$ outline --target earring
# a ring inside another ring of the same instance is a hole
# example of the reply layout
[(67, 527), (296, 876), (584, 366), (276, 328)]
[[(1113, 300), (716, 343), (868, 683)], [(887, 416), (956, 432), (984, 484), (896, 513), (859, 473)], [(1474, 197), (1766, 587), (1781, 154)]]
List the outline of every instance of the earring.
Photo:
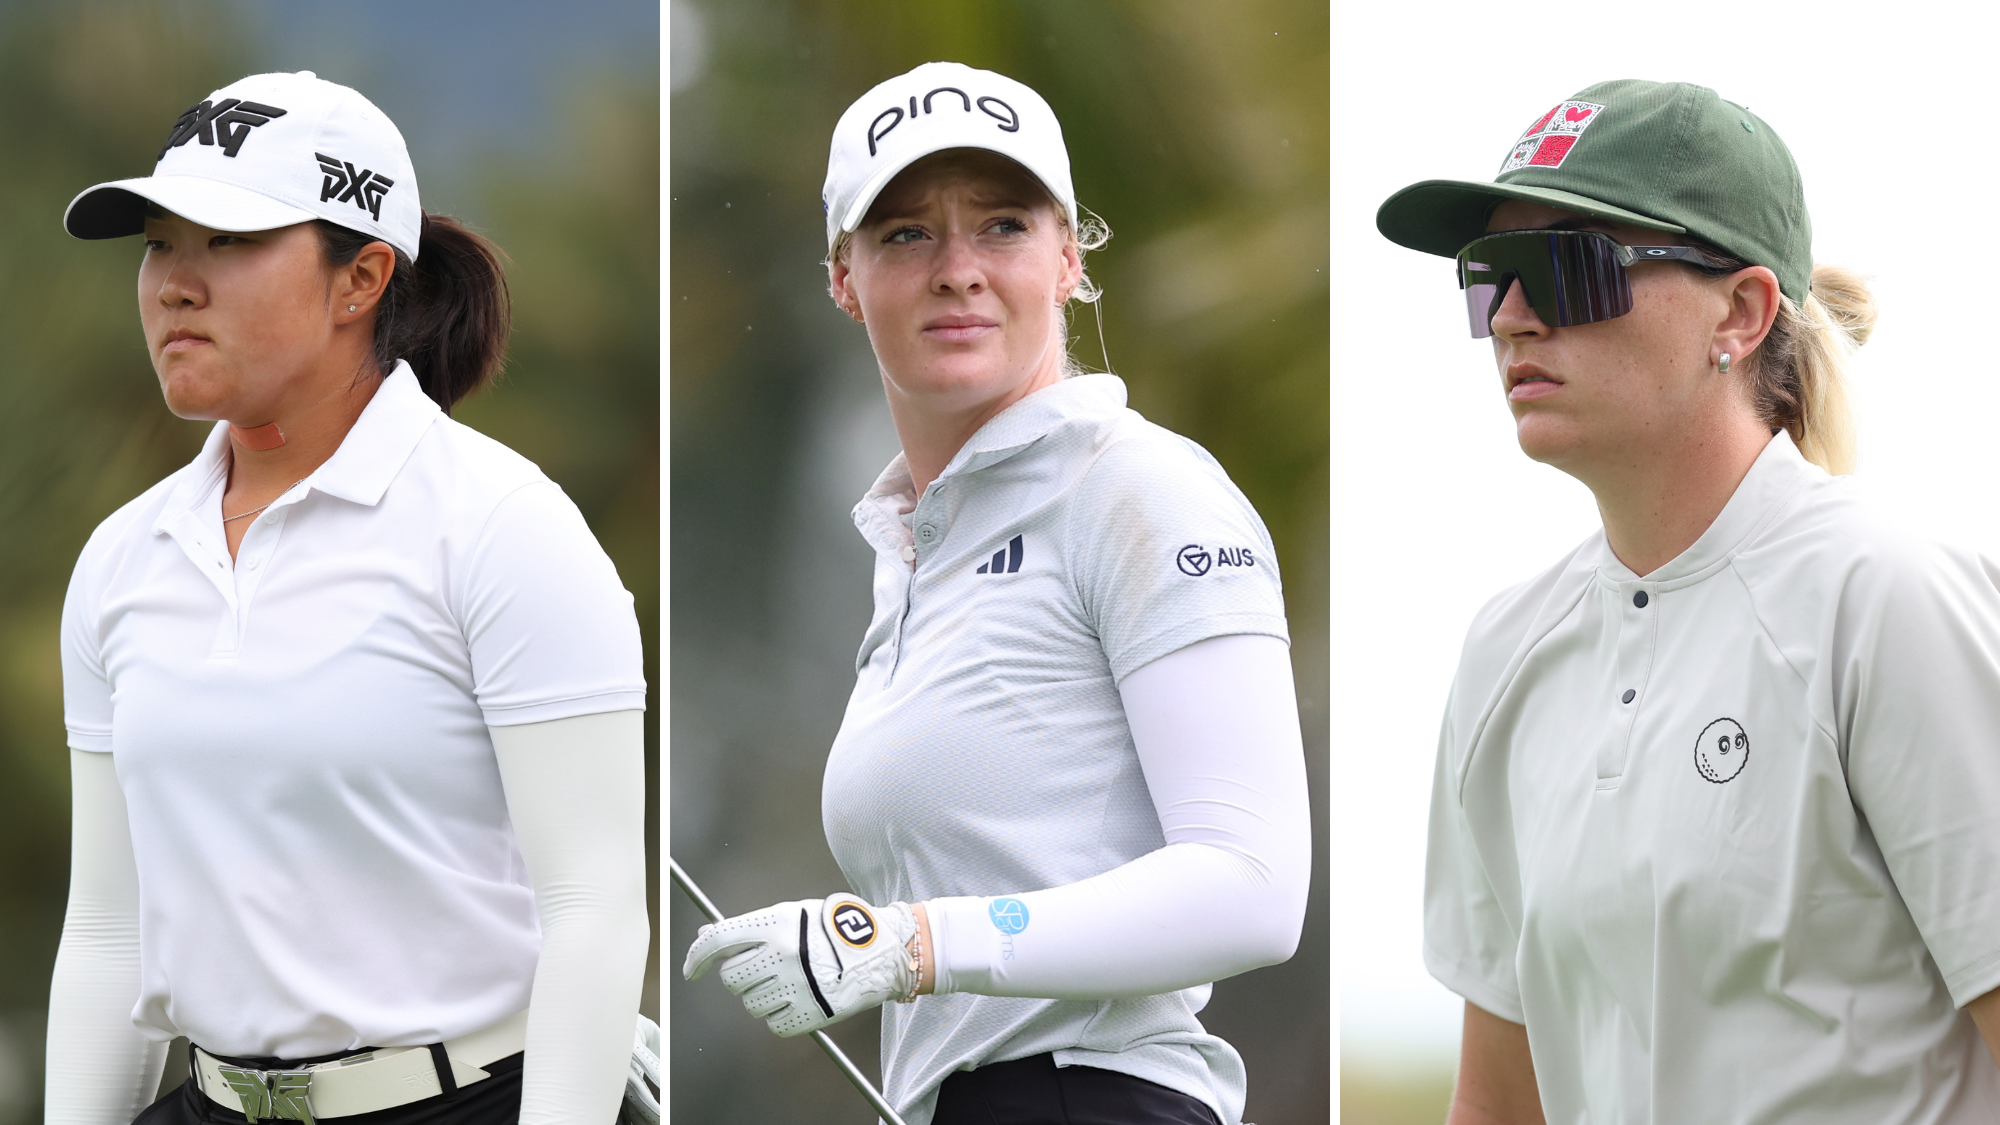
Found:
[[(356, 311), (357, 307), (356, 305), (351, 304), (346, 308), (350, 313)], [(1725, 358), (1725, 371), (1726, 369), (1726, 356)]]
[(1730, 354), (1725, 352), (1721, 354), (1719, 362), (1719, 373), (1726, 374), (1730, 371), (1731, 361)]

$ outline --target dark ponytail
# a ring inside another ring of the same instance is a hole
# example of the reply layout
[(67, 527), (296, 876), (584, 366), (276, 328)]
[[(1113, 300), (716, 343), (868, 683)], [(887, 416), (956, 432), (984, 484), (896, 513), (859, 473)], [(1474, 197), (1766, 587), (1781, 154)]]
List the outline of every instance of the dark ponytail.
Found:
[[(393, 274), (376, 310), (373, 359), (385, 376), (399, 359), (409, 361), (424, 391), (448, 414), (456, 403), (493, 380), (502, 365), (511, 317), (510, 299), (497, 247), (450, 216), (426, 213), (423, 218), (416, 263), (396, 249)], [(352, 263), (364, 246), (382, 239), (323, 220), (314, 220), (327, 264), (337, 267)]]

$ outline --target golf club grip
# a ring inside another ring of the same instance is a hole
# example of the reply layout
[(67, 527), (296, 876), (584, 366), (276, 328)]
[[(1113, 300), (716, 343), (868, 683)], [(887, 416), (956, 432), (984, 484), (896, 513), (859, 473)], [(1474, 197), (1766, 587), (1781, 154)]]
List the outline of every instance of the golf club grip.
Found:
[[(903, 1120), (861, 1071), (823, 1030), (815, 1030), (811, 1036), (857, 1090), (865, 1097), (887, 1125), (906, 1125)], [(720, 922), (725, 916), (670, 855), (668, 860), (671, 879), (705, 915), (712, 922)]]

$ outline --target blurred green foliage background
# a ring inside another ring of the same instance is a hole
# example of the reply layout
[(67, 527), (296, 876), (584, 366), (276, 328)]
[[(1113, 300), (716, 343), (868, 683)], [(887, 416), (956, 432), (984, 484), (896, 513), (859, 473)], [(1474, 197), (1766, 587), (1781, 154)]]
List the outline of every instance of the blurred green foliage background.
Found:
[[(1080, 199), (1117, 232), (1088, 266), (1105, 291), (1103, 346), (1138, 411), (1208, 447), (1257, 506), (1276, 540), (1286, 586), (1320, 857), (1327, 841), (1328, 307), (1328, 7), (1318, 0), (1254, 0), (1226, 5), (1180, 0), (670, 0), (671, 626), (670, 833), (674, 854), (728, 911), (842, 888), (821, 829), (819, 798), (824, 759), (853, 681), (853, 653), (870, 615), (870, 556), (847, 513), (897, 448), (867, 340), (827, 299), (821, 191), (830, 130), (844, 107), (877, 82), (927, 60), (950, 59), (1007, 73), (1042, 92), (1063, 122)], [(670, 984), (672, 1109), (692, 1122), (872, 1122), (873, 1116), (809, 1044), (774, 1039), (711, 979), (689, 985)], [(1319, 862), (1301, 951), (1289, 963), (1220, 983), (1202, 1020), (1242, 1050), (1250, 1072), (1249, 1120), (1306, 1124), (1330, 1117), (1327, 871)], [(836, 1040), (873, 1072), (878, 1022), (871, 1014), (835, 1027)], [(675, 964), (700, 919), (677, 898), (664, 944)], [(1086, 310), (1073, 324), (1076, 356), (1102, 365), (1096, 318)]]
[[(499, 385), (461, 406), (457, 417), (537, 461), (578, 503), (636, 598), (651, 673), (657, 669), (659, 607), (659, 9), (641, 0), (588, 0), (554, 10), (523, 2), (402, 4), (355, 0), (337, 6), (12, 0), (0, 4), (0, 100), (11, 107), (8, 158), (0, 182), (0, 721), (0, 1125), (39, 1119), (42, 1023), (67, 888), (68, 768), (61, 714), (57, 627), (69, 569), (92, 527), (112, 510), (191, 458), (209, 427), (172, 418), (163, 407), (137, 325), (134, 282), (140, 249), (136, 239), (89, 243), (68, 239), (58, 221), (72, 195), (100, 180), (146, 174), (175, 115), (213, 89), (251, 72), (308, 68), (362, 90), (402, 126), (420, 176), (426, 209), (464, 216), (508, 252), (516, 318), (509, 364)], [(649, 770), (657, 772), (657, 706), (648, 720)], [(649, 974), (647, 1009), (657, 1014), (657, 958)]]
[(1342, 1125), (1441, 1125), (1447, 1118), (1455, 1083), (1455, 1073), (1450, 1066), (1435, 1066), (1419, 1062), (1412, 1066), (1385, 1066), (1375, 1063), (1358, 1068), (1344, 1058), (1341, 1073), (1340, 1102)]

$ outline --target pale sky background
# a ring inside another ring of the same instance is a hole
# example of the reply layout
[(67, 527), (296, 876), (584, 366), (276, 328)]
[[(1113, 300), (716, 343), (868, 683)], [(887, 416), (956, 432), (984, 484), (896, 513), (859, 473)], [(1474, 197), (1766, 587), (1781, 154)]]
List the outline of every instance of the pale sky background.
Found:
[(1755, 112), (1789, 144), (1803, 176), (1817, 259), (1871, 274), (1881, 313), (1875, 338), (1860, 352), (1854, 392), (1861, 444), (1860, 482), (1926, 532), (2000, 555), (2000, 462), (1992, 443), (2000, 381), (1987, 339), (1996, 284), (1989, 221), (1975, 211), (1994, 194), (1993, 19), (1978, 8), (1940, 4), (1808, 5), (1756, 2), (1713, 6), (1507, 4), (1337, 5), (1333, 36), (1333, 748), (1333, 946), (1345, 1064), (1402, 1065), (1455, 1057), (1461, 1002), (1426, 975), (1419, 956), (1425, 819), (1439, 717), (1468, 620), (1490, 596), (1544, 568), (1597, 527), (1593, 500), (1577, 482), (1520, 454), (1487, 343), (1470, 339), (1449, 262), (1391, 245), (1374, 230), (1374, 211), (1392, 191), (1424, 178), (1490, 179), (1520, 132), (1550, 107), (1591, 83), (1618, 77), (1701, 83)]

